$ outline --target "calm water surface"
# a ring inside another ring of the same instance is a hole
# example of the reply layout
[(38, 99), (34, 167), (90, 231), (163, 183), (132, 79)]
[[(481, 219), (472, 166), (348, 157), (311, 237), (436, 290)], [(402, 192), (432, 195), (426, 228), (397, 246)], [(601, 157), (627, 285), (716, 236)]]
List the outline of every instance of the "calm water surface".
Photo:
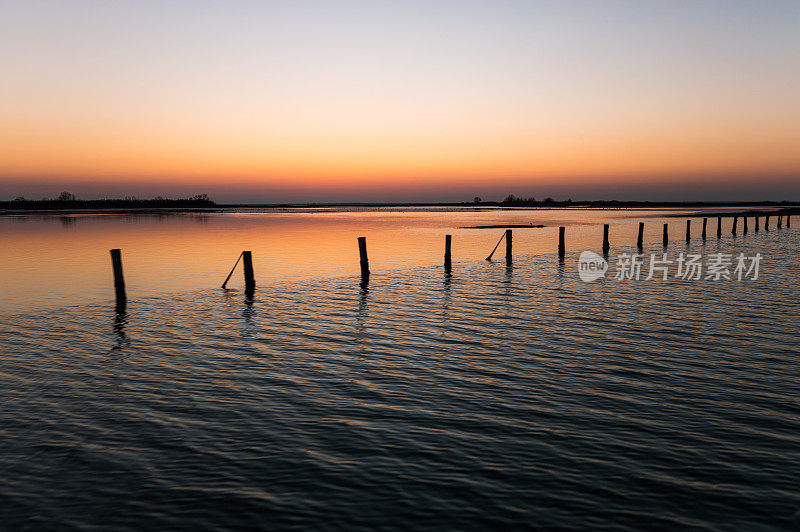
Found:
[[(515, 231), (519, 253), (512, 266), (482, 261), (500, 231), (464, 237), (479, 240), (447, 277), (438, 264), (441, 238), (455, 223), (444, 228), (424, 228), (397, 240), (413, 248), (414, 261), (429, 250), (423, 235), (430, 231), (431, 263), (378, 267), (366, 287), (359, 286), (350, 248), (339, 274), (316, 280), (300, 276), (261, 282), (254, 299), (202, 285), (145, 289), (142, 276), (125, 313), (117, 313), (100, 284), (88, 286), (88, 302), (74, 303), (81, 281), (95, 273), (65, 266), (62, 279), (75, 283), (59, 307), (43, 287), (27, 283), (30, 305), (5, 284), (0, 326), (0, 526), (1, 530), (218, 530), (243, 528), (337, 530), (409, 529), (666, 530), (793, 530), (800, 505), (800, 388), (798, 232), (793, 228), (700, 242), (672, 242), (667, 252), (763, 254), (758, 281), (579, 281), (575, 248), (562, 263)], [(107, 250), (124, 226), (130, 276), (143, 263), (133, 250), (155, 249), (172, 258), (191, 247), (170, 251), (183, 229), (193, 249), (197, 227), (209, 227), (208, 257), (219, 260), (223, 278), (248, 236), (239, 236), (223, 253), (215, 247), (238, 233), (227, 224), (169, 218), (160, 234), (157, 223), (84, 220), (45, 235), (31, 229), (32, 249), (63, 235), (63, 248), (42, 250), (75, 265), (91, 263), (73, 232), (95, 232), (100, 275), (107, 281)], [(259, 271), (287, 267), (276, 251), (284, 241), (266, 238)], [(336, 266), (339, 243), (354, 247), (355, 234), (315, 240)], [(602, 226), (574, 223), (584, 231), (596, 250)], [(402, 235), (392, 222), (367, 237)], [(150, 257), (158, 272), (170, 260), (157, 254)], [(634, 250), (615, 246), (610, 257), (612, 269), (618, 254)], [(7, 275), (15, 254), (4, 248)], [(28, 241), (16, 233), (10, 237), (20, 249)], [(634, 225), (639, 220), (619, 220), (612, 227)], [(23, 228), (52, 221), (15, 222)], [(135, 240), (137, 226), (151, 232)], [(203, 276), (189, 271), (183, 282)], [(645, 251), (663, 251), (650, 243)]]

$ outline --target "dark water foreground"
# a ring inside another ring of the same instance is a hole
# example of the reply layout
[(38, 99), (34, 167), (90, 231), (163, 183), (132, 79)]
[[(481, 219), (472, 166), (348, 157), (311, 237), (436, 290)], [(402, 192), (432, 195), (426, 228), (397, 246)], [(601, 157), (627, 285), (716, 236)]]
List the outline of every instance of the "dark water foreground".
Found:
[[(116, 315), (110, 306), (80, 306), (37, 315), (0, 317), (0, 530), (219, 530), (240, 528), (332, 530), (414, 529), (671, 530), (791, 530), (800, 504), (800, 326), (798, 232), (784, 230), (692, 246), (696, 251), (762, 253), (761, 278), (755, 281), (579, 281), (574, 255), (560, 268), (554, 256), (520, 257), (510, 270), (502, 262), (457, 264), (449, 280), (440, 269), (423, 268), (374, 277), (365, 291), (352, 278), (263, 288), (247, 303), (240, 292), (202, 291), (132, 301), (125, 315)], [(673, 258), (687, 247), (680, 243), (669, 246)]]

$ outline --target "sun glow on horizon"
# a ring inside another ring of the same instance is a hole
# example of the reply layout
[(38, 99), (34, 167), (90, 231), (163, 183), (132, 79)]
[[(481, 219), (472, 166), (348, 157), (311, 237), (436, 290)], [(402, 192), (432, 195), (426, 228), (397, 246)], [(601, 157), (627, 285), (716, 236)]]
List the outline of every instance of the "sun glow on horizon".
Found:
[(575, 185), (642, 179), (690, 181), (679, 176), (704, 175), (709, 179), (762, 174), (797, 182), (800, 168), (800, 6), (787, 1), (763, 5), (715, 2), (679, 7), (665, 1), (642, 4), (617, 0), (601, 3), (574, 0), (558, 4), (508, 1), (497, 4), (411, 3), (393, 7), (354, 1), (333, 5), (309, 1), (294, 5), (204, 2), (196, 4), (116, 3), (112, 5), (87, 3), (11, 2), (0, 8), (0, 59), (6, 65), (0, 101), (0, 182), (27, 179), (49, 182), (133, 182), (208, 183), (306, 189), (338, 186), (346, 189), (490, 184), (499, 178), (523, 185), (561, 181)]

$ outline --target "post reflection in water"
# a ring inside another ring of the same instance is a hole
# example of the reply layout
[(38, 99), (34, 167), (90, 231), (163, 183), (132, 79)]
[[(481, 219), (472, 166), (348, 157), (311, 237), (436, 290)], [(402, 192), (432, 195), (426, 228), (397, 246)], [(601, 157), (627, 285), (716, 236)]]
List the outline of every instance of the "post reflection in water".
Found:
[(449, 316), (449, 310), (452, 298), (451, 291), (452, 275), (449, 270), (446, 270), (443, 282), (443, 295), (442, 302), (443, 318), (446, 320)]
[(244, 319), (244, 326), (242, 332), (242, 337), (254, 337), (255, 325), (253, 321), (253, 317), (255, 314), (254, 299), (251, 295), (247, 295), (243, 301), (244, 307), (241, 314)]
[(112, 346), (108, 354), (112, 355), (116, 358), (121, 358), (123, 355), (123, 350), (130, 346), (131, 341), (126, 332), (126, 327), (128, 323), (128, 315), (125, 307), (116, 307), (112, 328), (115, 340), (115, 345)]
[(358, 301), (358, 307), (356, 317), (356, 328), (359, 338), (366, 332), (366, 321), (368, 317), (369, 305), (369, 285), (368, 280), (360, 282)]

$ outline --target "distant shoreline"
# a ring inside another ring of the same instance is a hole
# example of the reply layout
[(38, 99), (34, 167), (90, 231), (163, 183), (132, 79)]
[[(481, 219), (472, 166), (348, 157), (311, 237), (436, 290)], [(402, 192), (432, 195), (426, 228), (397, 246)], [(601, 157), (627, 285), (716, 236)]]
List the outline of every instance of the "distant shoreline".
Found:
[[(666, 214), (666, 216), (705, 216), (709, 217), (764, 214), (768, 210), (776, 209), (792, 213), (800, 213), (800, 201), (764, 201), (748, 202), (730, 201), (710, 202), (696, 201), (686, 202), (664, 201), (579, 201), (559, 202), (555, 201), (539, 202), (520, 201), (511, 203), (507, 202), (413, 203), (337, 203), (217, 204), (209, 200), (158, 200), (77, 200), (66, 202), (54, 200), (24, 201), (0, 201), (0, 216), (38, 215), (43, 216), (108, 215), (143, 215), (164, 216), (176, 214), (207, 214), (281, 212), (364, 212), (377, 210), (387, 212), (465, 212), (507, 210), (531, 211), (548, 210), (581, 210), (676, 209), (681, 210), (719, 208), (727, 211)], [(741, 208), (741, 211), (731, 212), (731, 208)]]
[[(610, 201), (540, 202), (534, 204), (497, 202), (419, 203), (325, 203), (271, 204), (216, 204), (210, 201), (203, 205), (187, 200), (167, 200), (156, 203), (150, 200), (132, 206), (125, 200), (92, 200), (65, 202), (62, 207), (56, 200), (41, 201), (25, 201), (24, 205), (11, 201), (0, 202), (0, 215), (124, 215), (147, 214), (152, 215), (277, 212), (284, 211), (367, 211), (371, 210), (402, 211), (409, 210), (434, 212), (438, 209), (458, 212), (473, 211), (518, 210), (522, 211), (595, 209), (600, 210), (655, 209), (741, 208), (753, 213), (766, 209), (787, 209), (793, 212), (800, 212), (800, 202), (777, 201), (743, 202), (667, 202), (645, 201)], [(694, 215), (715, 216), (727, 216), (738, 214), (728, 211), (717, 213), (698, 213)]]

